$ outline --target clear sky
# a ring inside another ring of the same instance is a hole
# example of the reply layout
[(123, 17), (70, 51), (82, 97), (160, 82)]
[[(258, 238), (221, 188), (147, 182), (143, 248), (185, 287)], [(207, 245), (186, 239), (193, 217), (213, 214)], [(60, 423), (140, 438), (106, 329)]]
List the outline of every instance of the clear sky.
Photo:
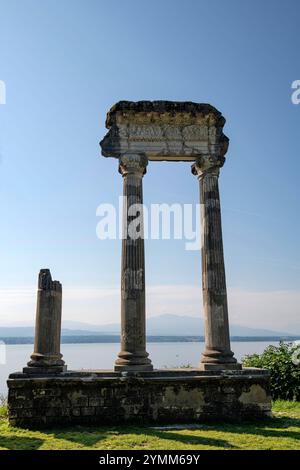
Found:
[[(98, 143), (106, 132), (104, 124), (106, 112), (118, 100), (184, 100), (210, 103), (218, 108), (227, 119), (224, 131), (230, 138), (229, 153), (220, 177), (225, 255), (231, 321), (240, 324), (299, 332), (300, 274), (299, 172), (300, 168), (300, 107), (291, 103), (291, 83), (300, 78), (299, 1), (181, 0), (87, 0), (0, 0), (0, 79), (6, 83), (6, 105), (0, 105), (0, 199), (1, 220), (0, 243), (0, 324), (32, 321), (34, 317), (36, 281), (39, 269), (48, 267), (65, 288), (64, 318), (102, 324), (119, 320), (120, 241), (99, 241), (96, 236), (96, 207), (103, 202), (116, 204), (122, 189), (122, 179), (117, 170), (117, 160), (101, 158)], [(201, 276), (200, 251), (185, 251), (183, 240), (153, 240), (146, 243), (146, 266), (148, 315), (167, 313), (202, 315), (200, 294)], [(199, 198), (197, 181), (190, 171), (190, 164), (152, 162), (144, 179), (144, 203), (176, 202), (195, 203)]]

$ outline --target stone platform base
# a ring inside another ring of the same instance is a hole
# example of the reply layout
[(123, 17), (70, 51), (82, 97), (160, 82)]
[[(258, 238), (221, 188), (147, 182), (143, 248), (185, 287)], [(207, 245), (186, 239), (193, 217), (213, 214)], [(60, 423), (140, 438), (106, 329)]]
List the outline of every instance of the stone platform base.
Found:
[(269, 390), (269, 372), (261, 369), (247, 369), (221, 372), (184, 369), (160, 370), (135, 374), (106, 371), (70, 371), (51, 376), (20, 373), (10, 374), (8, 382), (9, 393), (8, 398), (9, 418), (10, 424), (25, 427), (35, 427), (56, 425), (93, 424), (117, 424), (132, 423), (139, 424), (162, 423), (180, 423), (218, 421), (244, 421), (264, 418), (271, 415), (271, 402)]

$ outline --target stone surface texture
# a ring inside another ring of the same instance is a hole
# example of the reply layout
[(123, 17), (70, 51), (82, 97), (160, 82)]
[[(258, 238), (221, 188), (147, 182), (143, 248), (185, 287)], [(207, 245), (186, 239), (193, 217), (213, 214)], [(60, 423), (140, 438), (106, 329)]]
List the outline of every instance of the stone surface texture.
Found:
[(226, 153), (228, 145), (228, 138), (222, 133), (225, 120), (221, 113), (211, 105), (190, 102), (146, 101), (133, 102), (125, 101), (120, 101), (111, 108), (107, 115), (106, 126), (109, 131), (101, 142), (102, 156), (119, 158), (125, 153), (143, 154), (147, 156), (148, 160), (195, 161), (199, 155), (216, 155), (220, 156)]
[(44, 370), (50, 373), (65, 370), (65, 364), (60, 353), (61, 335), (62, 296), (62, 287), (59, 281), (52, 281), (51, 273), (49, 269), (42, 269), (39, 274), (37, 300), (34, 352), (31, 356), (31, 360), (28, 363), (28, 367), (24, 368), (24, 372), (31, 373), (38, 373)]
[(226, 283), (222, 236), (221, 215), (220, 199), (218, 181), (220, 168), (224, 163), (225, 157), (203, 156), (198, 158), (192, 169), (193, 174), (198, 177), (200, 189), (201, 221), (201, 247), (202, 269), (202, 283), (205, 329), (205, 346), (200, 365), (200, 369), (216, 369), (241, 368), (234, 357), (230, 347), (230, 341)]
[[(123, 177), (123, 197), (124, 195), (123, 220), (122, 259), (121, 272), (121, 350), (115, 363), (115, 370), (152, 370), (153, 367), (146, 351), (145, 310), (145, 267), (143, 225), (143, 201), (142, 178), (145, 173), (148, 162), (146, 156), (130, 154), (124, 155), (120, 158), (119, 171)], [(130, 223), (133, 217), (131, 209), (135, 207), (139, 211), (140, 226), (136, 237), (129, 233)]]
[(268, 373), (260, 369), (254, 369), (217, 373), (183, 369), (177, 370), (146, 372), (128, 376), (116, 372), (102, 371), (68, 372), (59, 374), (55, 377), (43, 376), (32, 376), (24, 374), (11, 374), (8, 381), (9, 393), (9, 418), (10, 424), (29, 428), (41, 426), (80, 424), (115, 424), (178, 423), (220, 421), (237, 421), (261, 419), (271, 415), (271, 404)]
[[(122, 161), (133, 159), (138, 162), (153, 160), (193, 161), (192, 171), (199, 179), (200, 189), (202, 232), (202, 281), (204, 308), (206, 345), (199, 367), (204, 370), (241, 369), (230, 348), (230, 342), (228, 312), (222, 234), (220, 201), (218, 182), (220, 168), (224, 163), (229, 141), (223, 132), (225, 120), (221, 113), (211, 105), (191, 102), (147, 101), (134, 102), (122, 101), (113, 106), (107, 115), (106, 126), (109, 131), (100, 144), (103, 156), (119, 158), (122, 167)], [(131, 258), (129, 262), (131, 266), (135, 265), (138, 242), (126, 239), (123, 244), (122, 261), (122, 282), (125, 277), (127, 252)], [(136, 303), (130, 308), (129, 303), (125, 307), (123, 300), (122, 324), (129, 326), (132, 315), (128, 312), (140, 307), (140, 317), (145, 316), (143, 304)], [(124, 195), (130, 203), (129, 192), (135, 185), (133, 178), (131, 182), (124, 182)], [(142, 201), (141, 175), (138, 180), (139, 194), (138, 200)], [(124, 220), (128, 220), (128, 206), (124, 215)], [(128, 331), (122, 335), (130, 336)], [(121, 293), (123, 299), (124, 286)], [(135, 271), (133, 278), (138, 275)], [(136, 198), (130, 198), (134, 202)], [(140, 320), (137, 324), (142, 325)]]

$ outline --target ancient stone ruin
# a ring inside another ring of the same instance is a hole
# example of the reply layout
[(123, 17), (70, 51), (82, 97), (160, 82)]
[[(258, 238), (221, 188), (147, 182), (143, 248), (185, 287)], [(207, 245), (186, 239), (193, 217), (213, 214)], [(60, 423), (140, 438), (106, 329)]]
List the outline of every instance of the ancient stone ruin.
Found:
[[(225, 156), (228, 146), (228, 139), (223, 133), (224, 118), (215, 108), (206, 104), (171, 102), (135, 102), (119, 102), (108, 113), (106, 125), (110, 130), (101, 143), (102, 155), (119, 159), (119, 171), (123, 177), (125, 202), (123, 218), (123, 223), (130, 219), (129, 211), (132, 204), (143, 203), (142, 179), (146, 172), (148, 161), (193, 161), (192, 172), (199, 179), (202, 213), (202, 279), (204, 306), (206, 347), (200, 364), (201, 370), (240, 369), (230, 347), (226, 288), (218, 182), (219, 172), (225, 161)], [(127, 233), (122, 246), (122, 286), (121, 300), (122, 337), (120, 357), (116, 362), (115, 370), (153, 370), (145, 348), (145, 281), (144, 239), (140, 238), (133, 240)]]
[[(33, 426), (73, 423), (109, 423), (198, 422), (202, 421), (258, 419), (270, 415), (271, 403), (269, 388), (269, 373), (261, 369), (242, 369), (231, 350), (230, 342), (218, 179), (228, 147), (228, 138), (222, 133), (225, 120), (219, 111), (209, 105), (189, 102), (148, 101), (134, 102), (121, 101), (112, 107), (107, 115), (106, 126), (109, 130), (101, 143), (102, 155), (118, 159), (120, 172), (123, 178), (124, 195), (121, 282), (121, 349), (112, 371), (67, 371), (60, 352), (61, 302), (61, 284), (52, 280), (49, 270), (41, 270), (39, 282), (35, 345), (31, 360), (22, 372), (10, 374), (8, 382), (9, 392), (9, 418), (12, 425)], [(202, 242), (201, 246), (203, 301), (205, 324), (205, 346), (198, 369), (154, 370), (146, 348), (145, 273), (144, 237), (132, 238), (127, 230), (131, 205), (143, 203), (142, 182), (148, 163), (160, 161), (191, 162), (193, 175), (197, 177), (200, 189)]]
[(51, 373), (62, 372), (66, 370), (60, 349), (61, 327), (62, 303), (62, 287), (59, 281), (53, 281), (49, 269), (42, 269), (39, 274), (37, 298), (37, 303), (34, 351), (28, 364), (22, 372), (35, 374), (44, 373)]

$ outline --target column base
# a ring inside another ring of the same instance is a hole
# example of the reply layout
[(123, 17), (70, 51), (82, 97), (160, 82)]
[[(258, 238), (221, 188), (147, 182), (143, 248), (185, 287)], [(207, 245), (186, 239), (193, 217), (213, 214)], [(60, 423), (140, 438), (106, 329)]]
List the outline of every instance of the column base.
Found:
[(201, 356), (201, 360), (199, 365), (199, 369), (203, 371), (240, 370), (242, 369), (242, 365), (238, 363), (234, 356), (234, 353), (230, 349), (214, 348), (209, 348), (207, 346)]
[(23, 373), (32, 374), (54, 374), (68, 371), (67, 370), (67, 367), (62, 359), (62, 353), (56, 354), (49, 354), (33, 353), (31, 356), (31, 360), (27, 363), (27, 367), (23, 367)]
[(45, 367), (64, 366), (65, 364), (64, 360), (62, 359), (63, 355), (60, 353), (48, 353), (42, 354), (44, 353), (37, 353), (35, 352), (30, 356), (31, 360), (26, 364), (30, 367)]
[(118, 358), (115, 362), (114, 369), (116, 371), (153, 371), (153, 366), (150, 359), (148, 357), (148, 352), (132, 353), (128, 351), (120, 351)]
[(26, 374), (33, 374), (31, 375), (38, 374), (45, 374), (47, 375), (60, 373), (65, 372), (67, 371), (67, 367), (66, 365), (62, 365), (44, 366), (40, 365), (42, 366), (28, 366), (23, 368), (23, 373)]

